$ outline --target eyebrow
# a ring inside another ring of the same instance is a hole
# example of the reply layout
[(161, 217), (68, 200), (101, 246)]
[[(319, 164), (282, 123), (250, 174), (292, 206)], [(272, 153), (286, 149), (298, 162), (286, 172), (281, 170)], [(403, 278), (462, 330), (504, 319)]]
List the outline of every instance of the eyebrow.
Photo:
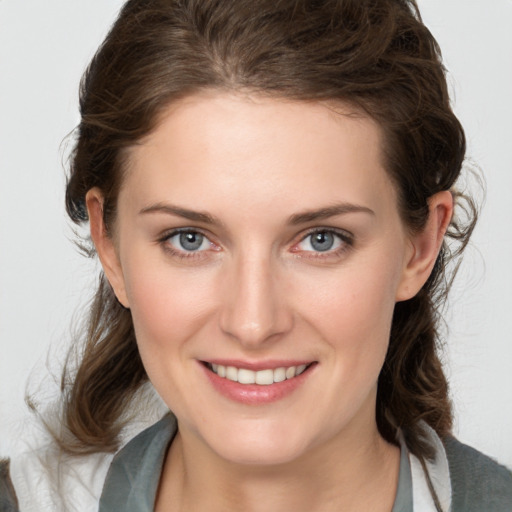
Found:
[(369, 208), (363, 206), (347, 203), (340, 203), (327, 207), (314, 210), (305, 211), (291, 216), (289, 218), (288, 223), (292, 225), (297, 225), (319, 220), (322, 220), (339, 215), (350, 213), (366, 213), (374, 216), (375, 212)]
[[(341, 203), (334, 205), (314, 210), (310, 210), (295, 214), (289, 217), (288, 224), (293, 225), (297, 225), (315, 221), (322, 220), (339, 215), (350, 213), (366, 213), (375, 216), (375, 212), (369, 208), (363, 206), (346, 203)], [(201, 212), (165, 203), (156, 203), (140, 210), (139, 214), (160, 213), (181, 217), (193, 221), (211, 225), (222, 225), (222, 222), (207, 212)]]
[(211, 215), (205, 212), (200, 212), (164, 203), (156, 203), (156, 204), (146, 207), (140, 210), (139, 214), (158, 213), (162, 213), (181, 217), (192, 221), (205, 223), (206, 224), (221, 224), (220, 221)]

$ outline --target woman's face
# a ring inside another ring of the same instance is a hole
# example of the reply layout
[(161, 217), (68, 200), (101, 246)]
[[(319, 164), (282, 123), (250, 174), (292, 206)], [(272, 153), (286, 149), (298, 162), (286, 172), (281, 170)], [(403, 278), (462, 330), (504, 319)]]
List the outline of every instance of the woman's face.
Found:
[(382, 166), (380, 130), (374, 122), (338, 105), (337, 112), (322, 104), (215, 93), (193, 96), (172, 106), (155, 131), (131, 151), (127, 176), (120, 192), (114, 240), (118, 259), (107, 272), (121, 301), (131, 309), (140, 353), (151, 382), (179, 420), (180, 431), (222, 457), (235, 462), (269, 464), (289, 461), (334, 441), (376, 433), (375, 410), (377, 379), (386, 355), (394, 303), (415, 294), (407, 269), (415, 249), (399, 217), (395, 190)]

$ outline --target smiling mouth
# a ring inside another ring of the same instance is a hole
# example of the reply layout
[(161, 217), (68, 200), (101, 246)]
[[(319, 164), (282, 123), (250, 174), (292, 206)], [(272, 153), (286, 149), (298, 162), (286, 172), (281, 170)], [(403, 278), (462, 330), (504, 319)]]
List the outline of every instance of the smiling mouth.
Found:
[(292, 379), (300, 375), (310, 367), (313, 363), (307, 365), (303, 364), (297, 366), (281, 367), (273, 369), (267, 369), (256, 371), (244, 368), (238, 368), (234, 366), (226, 366), (218, 364), (206, 363), (206, 367), (218, 376), (222, 378), (243, 384), (247, 384), (270, 385)]

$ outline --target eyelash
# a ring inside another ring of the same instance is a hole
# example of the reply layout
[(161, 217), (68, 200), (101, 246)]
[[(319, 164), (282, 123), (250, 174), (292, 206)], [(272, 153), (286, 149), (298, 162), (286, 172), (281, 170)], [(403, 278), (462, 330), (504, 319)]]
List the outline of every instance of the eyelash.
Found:
[[(336, 229), (331, 227), (327, 228), (314, 228), (305, 233), (300, 239), (292, 248), (292, 252), (301, 258), (323, 259), (324, 260), (330, 258), (339, 258), (354, 246), (354, 238), (352, 234), (344, 230)], [(333, 235), (339, 240), (340, 246), (337, 248), (324, 251), (302, 251), (299, 249), (295, 249), (297, 246), (307, 240), (308, 238), (320, 234), (326, 234)]]
[[(300, 240), (293, 245), (291, 250), (297, 257), (304, 258), (323, 259), (340, 257), (344, 253), (352, 248), (354, 244), (354, 239), (353, 235), (346, 231), (330, 227), (328, 228), (315, 228), (310, 230), (301, 236)], [(168, 242), (174, 237), (183, 234), (192, 234), (201, 235), (210, 245), (210, 247), (219, 247), (212, 242), (208, 236), (200, 230), (193, 228), (183, 228), (170, 231), (161, 236), (158, 241), (171, 256), (181, 259), (193, 259), (204, 258), (206, 250), (189, 251), (176, 249)], [(325, 251), (303, 251), (295, 248), (310, 237), (318, 234), (326, 234), (333, 235), (340, 241), (340, 246), (333, 250), (329, 249)], [(212, 249), (216, 252), (221, 249)]]
[(163, 246), (164, 250), (174, 257), (181, 259), (189, 259), (187, 260), (203, 258), (205, 250), (197, 251), (189, 251), (176, 249), (168, 242), (175, 236), (183, 234), (190, 234), (201, 235), (209, 243), (211, 247), (215, 246), (208, 236), (200, 230), (191, 228), (183, 228), (179, 229), (175, 229), (166, 233), (157, 240)]

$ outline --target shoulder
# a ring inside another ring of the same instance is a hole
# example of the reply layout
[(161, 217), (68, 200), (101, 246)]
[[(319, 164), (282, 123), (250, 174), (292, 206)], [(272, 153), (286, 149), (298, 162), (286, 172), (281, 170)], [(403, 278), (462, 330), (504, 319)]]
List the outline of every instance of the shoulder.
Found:
[[(112, 455), (101, 453), (77, 457), (67, 456), (52, 446), (46, 446), (39, 449), (16, 454), (11, 458), (10, 469), (10, 477), (12, 481), (12, 487), (15, 491), (20, 510), (24, 512), (97, 512), (98, 500), (104, 480)], [(4, 511), (0, 506), (0, 512), (11, 512), (11, 508)]]
[(176, 418), (171, 414), (167, 414), (164, 418), (135, 437), (118, 452), (111, 463), (103, 488), (100, 499), (99, 508), (100, 512), (118, 510), (136, 510), (141, 511), (152, 510), (152, 504), (155, 500), (165, 453), (177, 430)]
[(9, 472), (9, 460), (4, 459), (0, 459), (0, 512), (16, 512), (19, 510), (16, 496)]
[(510, 512), (512, 508), (512, 474), (511, 470), (501, 465), (489, 457), (451, 437), (447, 437), (443, 441), (449, 465), (453, 497), (453, 511), (469, 512), (485, 510), (489, 512)]

